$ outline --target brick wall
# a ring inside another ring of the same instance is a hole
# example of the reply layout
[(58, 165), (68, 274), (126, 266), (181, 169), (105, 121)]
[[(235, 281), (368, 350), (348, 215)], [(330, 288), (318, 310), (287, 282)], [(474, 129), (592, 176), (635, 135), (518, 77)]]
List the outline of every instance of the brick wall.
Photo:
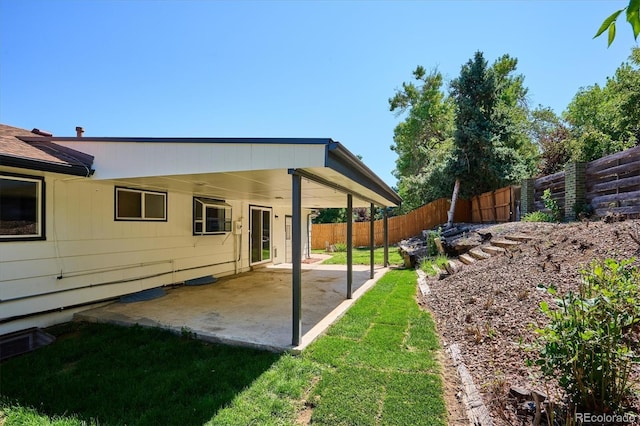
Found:
[(585, 181), (585, 163), (568, 163), (565, 168), (565, 201), (564, 216), (566, 220), (576, 220), (576, 215), (574, 206), (586, 203), (585, 202)]

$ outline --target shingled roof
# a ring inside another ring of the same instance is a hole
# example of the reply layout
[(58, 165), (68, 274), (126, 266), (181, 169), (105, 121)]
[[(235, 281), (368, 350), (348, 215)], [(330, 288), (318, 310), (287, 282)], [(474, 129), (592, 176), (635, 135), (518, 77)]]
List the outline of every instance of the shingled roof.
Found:
[[(92, 175), (93, 156), (53, 143), (38, 134), (28, 130), (0, 124), (0, 165), (4, 166), (35, 170), (46, 171), (81, 176), (88, 176)], [(21, 140), (29, 137), (29, 141)]]

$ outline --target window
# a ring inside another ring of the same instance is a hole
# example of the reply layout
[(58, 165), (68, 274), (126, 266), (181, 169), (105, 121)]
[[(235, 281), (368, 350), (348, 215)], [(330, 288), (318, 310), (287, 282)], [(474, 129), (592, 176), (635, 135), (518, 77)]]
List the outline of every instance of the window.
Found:
[(44, 226), (44, 179), (37, 177), (30, 177), (15, 175), (4, 175), (0, 176), (0, 241), (19, 240), (40, 240), (45, 239)]
[(116, 187), (115, 220), (132, 220), (155, 221), (167, 221), (167, 194), (163, 192), (157, 192)]
[(222, 201), (198, 197), (193, 198), (193, 235), (219, 234), (231, 232), (231, 206)]

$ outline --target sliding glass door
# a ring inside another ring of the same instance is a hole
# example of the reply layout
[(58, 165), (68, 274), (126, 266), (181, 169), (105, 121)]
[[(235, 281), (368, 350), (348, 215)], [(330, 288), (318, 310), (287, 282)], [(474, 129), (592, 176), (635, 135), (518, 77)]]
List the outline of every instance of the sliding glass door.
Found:
[(271, 243), (272, 239), (271, 230), (271, 216), (272, 212), (271, 208), (261, 207), (252, 207), (250, 209), (251, 252), (251, 264), (267, 262), (272, 260), (271, 249)]

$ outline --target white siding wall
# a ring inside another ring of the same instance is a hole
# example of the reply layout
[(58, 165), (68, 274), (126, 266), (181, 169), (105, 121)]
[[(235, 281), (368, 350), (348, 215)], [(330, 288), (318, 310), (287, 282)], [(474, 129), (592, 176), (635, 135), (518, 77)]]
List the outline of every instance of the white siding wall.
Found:
[[(272, 221), (273, 225), (272, 234), (272, 262), (275, 264), (280, 264), (286, 262), (285, 243), (285, 216), (291, 215), (291, 207), (274, 207), (272, 213)], [(302, 259), (306, 258), (309, 251), (310, 244), (309, 237), (309, 229), (307, 221), (307, 217), (311, 212), (311, 210), (302, 209), (302, 236), (301, 240), (302, 254)]]
[[(59, 309), (79, 304), (97, 301), (210, 274), (221, 276), (249, 270), (248, 233), (204, 236), (192, 236), (192, 194), (168, 192), (168, 222), (132, 222), (114, 221), (114, 184), (53, 174), (44, 174), (46, 189), (46, 241), (0, 242), (0, 319)], [(274, 212), (273, 243), (277, 252), (273, 263), (284, 263), (284, 218), (290, 209), (286, 207), (275, 207)], [(39, 316), (28, 320), (8, 322), (0, 325), (0, 334), (35, 325), (49, 325), (52, 319)], [(248, 230), (249, 202), (226, 200), (232, 207), (233, 220), (243, 220), (243, 229)], [(239, 238), (243, 238), (241, 261), (236, 265)], [(308, 233), (303, 220), (303, 237)], [(38, 172), (26, 173), (21, 174), (38, 175)]]

